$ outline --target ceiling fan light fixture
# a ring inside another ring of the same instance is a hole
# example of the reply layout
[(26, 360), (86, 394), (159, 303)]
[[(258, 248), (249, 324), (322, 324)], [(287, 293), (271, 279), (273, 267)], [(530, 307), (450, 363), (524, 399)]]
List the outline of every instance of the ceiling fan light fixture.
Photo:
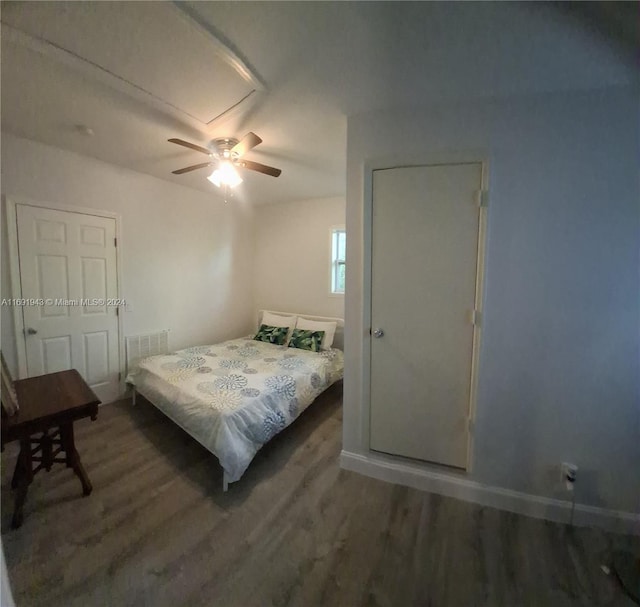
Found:
[(215, 170), (212, 173), (207, 179), (218, 187), (227, 186), (230, 188), (234, 188), (244, 181), (233, 166), (231, 162), (226, 161), (220, 163), (219, 167)]
[(212, 140), (208, 148), (177, 138), (172, 138), (167, 141), (207, 155), (212, 161), (188, 166), (171, 172), (174, 174), (179, 175), (211, 166), (218, 162), (217, 168), (206, 178), (218, 187), (233, 188), (240, 184), (243, 180), (235, 169), (240, 168), (275, 177), (279, 177), (282, 173), (281, 169), (244, 159), (243, 155), (261, 143), (262, 139), (252, 132), (248, 132), (240, 141), (234, 138), (220, 138)]

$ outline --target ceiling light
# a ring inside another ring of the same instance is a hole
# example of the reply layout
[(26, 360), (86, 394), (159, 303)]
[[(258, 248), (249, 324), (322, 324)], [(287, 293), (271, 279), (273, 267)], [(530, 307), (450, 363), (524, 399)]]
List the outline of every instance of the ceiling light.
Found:
[(225, 161), (220, 163), (218, 168), (212, 172), (212, 173), (207, 179), (218, 187), (226, 186), (233, 188), (240, 184), (243, 180), (236, 171), (231, 162)]

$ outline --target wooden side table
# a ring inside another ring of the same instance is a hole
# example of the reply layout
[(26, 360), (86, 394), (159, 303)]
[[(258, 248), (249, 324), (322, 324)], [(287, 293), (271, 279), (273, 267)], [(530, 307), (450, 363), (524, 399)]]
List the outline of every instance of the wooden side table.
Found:
[(23, 508), (29, 486), (35, 474), (44, 468), (49, 471), (53, 463), (63, 463), (72, 468), (81, 481), (84, 496), (92, 492), (92, 485), (83, 467), (75, 447), (73, 425), (74, 421), (87, 417), (97, 418), (100, 401), (76, 370), (72, 369), (17, 381), (14, 382), (20, 408), (18, 414), (2, 418), (1, 439), (3, 448), (6, 443), (16, 440), (20, 441), (20, 451), (12, 480), (12, 488), (17, 490), (12, 525), (14, 529), (21, 526), (23, 519)]

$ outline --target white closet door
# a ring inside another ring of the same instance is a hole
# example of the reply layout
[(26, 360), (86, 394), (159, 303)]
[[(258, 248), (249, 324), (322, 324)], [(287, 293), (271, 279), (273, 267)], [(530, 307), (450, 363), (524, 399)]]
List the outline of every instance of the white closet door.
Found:
[[(373, 171), (372, 248), (372, 302), (371, 379), (370, 447), (374, 450), (462, 468), (467, 467), (468, 429), (474, 328), (470, 320), (475, 300), (480, 210), (475, 198), (482, 182), (482, 165), (477, 163), (396, 168)], [(376, 329), (384, 334), (376, 338)]]
[(119, 351), (118, 344), (118, 320), (116, 307), (107, 304), (106, 300), (118, 298), (116, 263), (115, 219), (19, 204), (17, 208), (18, 241), (22, 298), (37, 300), (51, 300), (44, 305), (27, 305), (23, 307), (28, 377), (73, 368), (77, 369), (103, 402), (110, 402), (118, 396)]

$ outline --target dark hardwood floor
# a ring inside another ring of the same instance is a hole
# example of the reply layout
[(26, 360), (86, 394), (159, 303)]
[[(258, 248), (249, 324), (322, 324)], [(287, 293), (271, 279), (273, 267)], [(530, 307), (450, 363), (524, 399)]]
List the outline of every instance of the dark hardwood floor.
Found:
[(612, 577), (601, 572), (615, 547), (638, 549), (638, 539), (536, 520), (373, 480), (338, 468), (341, 443), (341, 386), (334, 386), (258, 454), (245, 476), (224, 495), (218, 461), (142, 398), (135, 408), (125, 401), (102, 407), (97, 422), (84, 420), (76, 425), (76, 444), (95, 490), (85, 498), (71, 469), (60, 467), (36, 476), (27, 496), (24, 525), (11, 531), (12, 496), (10, 481), (17, 449), (10, 444), (2, 456), (2, 540), (17, 607), (196, 606), (242, 607), (280, 605), (385, 606), (633, 606)]

